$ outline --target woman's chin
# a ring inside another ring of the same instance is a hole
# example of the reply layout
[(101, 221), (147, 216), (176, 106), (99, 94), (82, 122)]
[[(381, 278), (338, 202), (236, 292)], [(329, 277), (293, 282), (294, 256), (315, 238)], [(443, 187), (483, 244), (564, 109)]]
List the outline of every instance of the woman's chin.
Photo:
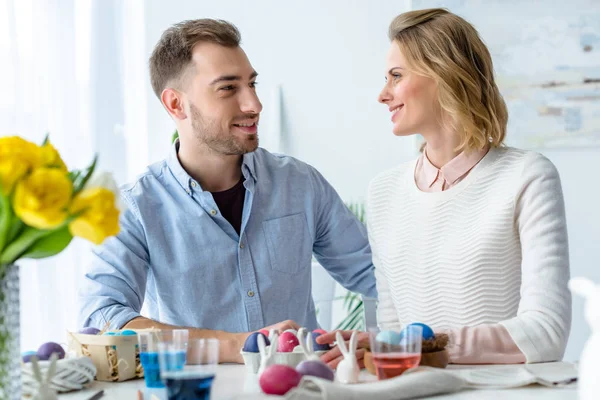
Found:
[(412, 130), (410, 130), (403, 127), (400, 127), (394, 126), (392, 132), (395, 136), (403, 137), (406, 136), (414, 135), (416, 133)]

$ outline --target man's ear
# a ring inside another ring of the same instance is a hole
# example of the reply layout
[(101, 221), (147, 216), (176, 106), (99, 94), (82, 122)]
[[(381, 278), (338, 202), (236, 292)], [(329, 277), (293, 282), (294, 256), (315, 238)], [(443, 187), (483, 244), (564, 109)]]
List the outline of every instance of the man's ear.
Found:
[(161, 100), (163, 104), (168, 112), (174, 119), (179, 120), (183, 120), (187, 118), (186, 112), (184, 108), (183, 98), (183, 94), (172, 88), (168, 88), (162, 91)]

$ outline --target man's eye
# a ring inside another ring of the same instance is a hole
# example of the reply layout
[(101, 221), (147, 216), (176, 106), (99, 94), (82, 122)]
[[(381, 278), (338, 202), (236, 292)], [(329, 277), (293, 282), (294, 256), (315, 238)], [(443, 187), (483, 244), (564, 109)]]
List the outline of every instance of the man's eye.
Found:
[(234, 85), (229, 85), (227, 86), (221, 87), (220, 90), (228, 91), (232, 91), (236, 89)]

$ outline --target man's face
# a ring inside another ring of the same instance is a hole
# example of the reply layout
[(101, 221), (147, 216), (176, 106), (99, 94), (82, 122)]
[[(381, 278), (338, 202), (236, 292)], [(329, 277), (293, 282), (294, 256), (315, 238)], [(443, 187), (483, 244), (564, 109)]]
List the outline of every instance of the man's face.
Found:
[(256, 72), (251, 65), (245, 53), (240, 47), (230, 48), (211, 43), (200, 43), (193, 48), (193, 66), (184, 84), (187, 100), (185, 104), (187, 114), (190, 118), (194, 136), (202, 143), (218, 154), (231, 155), (239, 155), (254, 151), (258, 146), (257, 127), (262, 106), (256, 94)]

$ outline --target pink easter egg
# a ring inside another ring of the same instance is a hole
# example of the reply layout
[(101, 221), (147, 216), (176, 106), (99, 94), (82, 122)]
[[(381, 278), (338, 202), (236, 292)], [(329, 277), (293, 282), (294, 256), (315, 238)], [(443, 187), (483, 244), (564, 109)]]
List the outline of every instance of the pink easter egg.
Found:
[(269, 335), (269, 331), (265, 329), (260, 329), (262, 330), (257, 331), (261, 333), (267, 337), (268, 339)]
[(297, 337), (293, 333), (289, 332), (283, 332), (279, 338), (277, 352), (292, 352), (295, 347), (299, 345), (299, 341)]
[(297, 386), (300, 382), (302, 375), (293, 368), (285, 365), (276, 364), (270, 366), (264, 370), (259, 379), (259, 384), (262, 390), (265, 394), (280, 395), (285, 395), (288, 391)]
[(313, 330), (313, 333), (325, 334), (328, 332), (324, 330), (319, 328), (320, 329), (317, 329)]

